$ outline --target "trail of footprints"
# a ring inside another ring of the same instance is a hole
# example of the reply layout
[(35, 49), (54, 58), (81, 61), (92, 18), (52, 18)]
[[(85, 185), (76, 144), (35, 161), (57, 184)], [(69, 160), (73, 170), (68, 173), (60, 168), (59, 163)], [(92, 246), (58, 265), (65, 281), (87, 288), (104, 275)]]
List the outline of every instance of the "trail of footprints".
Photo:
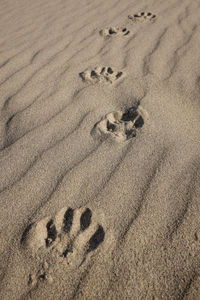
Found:
[(92, 69), (88, 69), (83, 72), (79, 73), (79, 75), (82, 79), (84, 81), (95, 83), (105, 81), (103, 82), (113, 83), (117, 80), (123, 77), (123, 75), (124, 75), (122, 71), (115, 71), (110, 67), (103, 67), (99, 66)]
[(105, 116), (98, 122), (95, 124), (91, 132), (91, 134), (94, 138), (98, 140), (102, 140), (109, 137), (112, 138), (117, 141), (125, 141), (130, 139), (136, 136), (137, 131), (144, 125), (144, 113), (143, 109), (139, 106), (139, 102), (134, 106), (129, 108), (124, 111), (117, 111), (109, 113)]
[(36, 285), (39, 281), (47, 280), (51, 282), (52, 279), (49, 270), (49, 265), (63, 263), (71, 270), (75, 269), (81, 266), (87, 258), (89, 253), (97, 249), (104, 240), (105, 234), (103, 227), (99, 224), (89, 208), (83, 207), (76, 209), (63, 207), (57, 214), (54, 219), (49, 217), (45, 218), (34, 224), (26, 230), (22, 239), (22, 243), (29, 252), (35, 257), (40, 260), (40, 267), (35, 274), (29, 274), (28, 284), (32, 286)]
[[(73, 270), (81, 266), (85, 261), (90, 253), (96, 250), (104, 240), (105, 236), (105, 232), (103, 226), (97, 222), (97, 218), (93, 216), (92, 211), (86, 207), (75, 209), (65, 207), (56, 214), (55, 218), (48, 217), (43, 219), (36, 223), (29, 226), (24, 233), (21, 242), (25, 249), (39, 261), (39, 266), (36, 272), (29, 274), (28, 285), (35, 286), (38, 282), (46, 280), (52, 282), (50, 266), (60, 263)], [(96, 139), (102, 140), (109, 137), (117, 141), (126, 141), (136, 136), (137, 132), (144, 124), (144, 111), (138, 102), (135, 106), (129, 108), (124, 111), (117, 111), (111, 112), (104, 116), (100, 121), (96, 123), (91, 131), (91, 135)], [(101, 82), (106, 82), (113, 83), (124, 76), (123, 71), (115, 71), (110, 67), (104, 67), (98, 66), (93, 69), (88, 69), (79, 74), (83, 81), (94, 83)], [(100, 35), (106, 38), (114, 36), (127, 36), (131, 32), (125, 27), (110, 27), (101, 30)], [(155, 20), (156, 16), (151, 13), (142, 12), (137, 14), (127, 16), (133, 21)]]
[[(126, 36), (130, 34), (130, 30), (125, 27), (120, 27), (113, 26), (102, 29), (99, 33), (102, 36), (105, 38), (109, 38), (115, 36)], [(129, 19), (135, 22), (139, 21), (142, 22), (147, 21), (151, 21), (155, 20), (156, 16), (157, 15), (150, 13), (152, 12), (140, 12), (140, 13), (129, 15), (128, 18)]]
[[(109, 137), (117, 141), (125, 141), (130, 139), (136, 136), (137, 131), (144, 125), (144, 110), (137, 104), (136, 106), (129, 108), (123, 112), (124, 111), (118, 111), (109, 113), (96, 123), (91, 131), (91, 135), (96, 139), (101, 141)], [(101, 82), (106, 82), (113, 83), (124, 76), (124, 73), (121, 71), (115, 71), (110, 67), (104, 67), (98, 66), (93, 69), (88, 69), (80, 73), (79, 74), (83, 81), (94, 83)], [(102, 37), (109, 38), (115, 36), (127, 36), (131, 32), (125, 27), (110, 27), (102, 29), (99, 33)], [(156, 19), (156, 15), (149, 12), (140, 12), (140, 13), (128, 16), (129, 20), (142, 22), (145, 21), (152, 21)]]
[[(79, 73), (79, 75), (83, 81), (89, 82), (94, 84), (100, 82), (106, 82), (113, 83), (124, 76), (124, 73), (121, 71), (115, 71), (110, 67), (105, 67), (97, 66), (92, 69), (86, 69), (86, 70)], [(99, 34), (106, 39), (116, 36), (127, 36), (130, 34), (130, 30), (125, 27), (121, 27), (111, 26), (100, 30)], [(155, 20), (156, 16), (157, 15), (150, 13), (152, 12), (140, 12), (140, 13), (128, 16), (129, 19), (135, 22), (138, 21), (142, 22), (145, 21), (151, 21)]]

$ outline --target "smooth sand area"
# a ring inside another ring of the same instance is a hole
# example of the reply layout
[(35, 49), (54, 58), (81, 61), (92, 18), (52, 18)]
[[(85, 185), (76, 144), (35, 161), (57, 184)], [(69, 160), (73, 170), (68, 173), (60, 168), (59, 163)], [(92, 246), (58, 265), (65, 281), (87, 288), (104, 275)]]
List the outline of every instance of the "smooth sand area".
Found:
[(0, 0), (0, 210), (0, 300), (61, 300), (76, 299), (83, 300), (200, 300), (200, 4), (199, 0), (31, 0)]

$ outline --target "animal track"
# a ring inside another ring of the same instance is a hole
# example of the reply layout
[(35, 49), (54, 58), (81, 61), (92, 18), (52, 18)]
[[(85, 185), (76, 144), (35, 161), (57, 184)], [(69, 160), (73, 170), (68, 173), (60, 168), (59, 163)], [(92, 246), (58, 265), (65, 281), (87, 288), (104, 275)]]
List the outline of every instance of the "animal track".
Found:
[(109, 38), (113, 36), (125, 36), (129, 34), (131, 32), (125, 27), (110, 27), (108, 28), (103, 29), (100, 31), (100, 35), (106, 38)]
[(28, 283), (33, 286), (34, 285), (41, 281), (47, 280), (51, 282), (52, 280), (49, 269), (49, 265), (56, 264), (61, 262), (70, 268), (74, 269), (82, 265), (89, 253), (97, 249), (104, 240), (105, 234), (103, 227), (97, 223), (90, 209), (85, 207), (78, 209), (67, 208), (65, 207), (58, 212), (54, 219), (47, 217), (34, 224), (26, 230), (22, 238), (22, 242), (29, 253), (30, 253), (40, 259), (40, 268), (33, 274), (29, 274)]
[(101, 81), (112, 83), (114, 82), (123, 76), (123, 72), (121, 71), (115, 71), (110, 67), (102, 67), (98, 66), (93, 69), (94, 70), (88, 69), (83, 72), (79, 73), (79, 75), (82, 79), (84, 81), (93, 82), (91, 83), (103, 82)]
[(137, 130), (140, 128), (144, 125), (144, 113), (143, 109), (139, 106), (139, 102), (137, 105), (127, 109), (123, 112), (124, 111), (117, 111), (109, 113), (98, 122), (95, 124), (91, 132), (92, 136), (96, 139), (100, 139), (101, 140), (106, 138), (109, 137), (113, 138), (118, 141), (123, 141), (128, 140), (136, 136)]
[(135, 22), (138, 21), (142, 22), (145, 21), (153, 21), (156, 17), (156, 15), (151, 13), (152, 12), (142, 12), (137, 14), (131, 15), (129, 15), (128, 18)]

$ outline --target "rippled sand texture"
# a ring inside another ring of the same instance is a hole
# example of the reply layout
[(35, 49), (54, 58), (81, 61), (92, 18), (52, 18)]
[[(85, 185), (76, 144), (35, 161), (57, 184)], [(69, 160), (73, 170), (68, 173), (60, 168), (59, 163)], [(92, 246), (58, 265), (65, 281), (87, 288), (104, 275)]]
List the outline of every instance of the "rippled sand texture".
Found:
[(0, 0), (0, 215), (0, 299), (5, 300), (109, 299), (152, 300), (200, 300), (200, 50), (200, 2), (196, 0), (133, 0), (64, 0), (26, 1)]

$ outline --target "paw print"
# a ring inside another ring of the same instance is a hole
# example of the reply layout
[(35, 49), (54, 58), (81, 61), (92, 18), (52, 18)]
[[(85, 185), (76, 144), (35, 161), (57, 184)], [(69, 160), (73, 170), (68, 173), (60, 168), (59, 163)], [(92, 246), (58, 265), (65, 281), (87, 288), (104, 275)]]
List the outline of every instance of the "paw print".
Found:
[(30, 274), (28, 280), (28, 284), (34, 285), (41, 281), (47, 280), (51, 282), (52, 280), (51, 276), (49, 273), (49, 269), (52, 264), (62, 263), (72, 270), (81, 266), (86, 260), (88, 255), (93, 251), (95, 251), (104, 240), (105, 232), (102, 226), (97, 221), (90, 208), (82, 207), (78, 209), (66, 208), (61, 209), (54, 218), (47, 217), (32, 225), (25, 233), (23, 239), (23, 243), (26, 248), (33, 256), (40, 260), (39, 264), (39, 268), (34, 274)]
[(111, 27), (103, 29), (100, 31), (100, 35), (106, 38), (109, 38), (115, 36), (126, 36), (131, 32), (125, 27)]
[(152, 12), (140, 12), (140, 13), (132, 15), (129, 15), (128, 18), (133, 21), (135, 22), (140, 21), (140, 22), (147, 21), (151, 21), (155, 20), (156, 16), (157, 15), (150, 13)]
[(124, 111), (118, 111), (109, 113), (98, 122), (95, 124), (91, 132), (92, 136), (96, 139), (98, 139), (102, 140), (106, 138), (110, 137), (117, 141), (125, 141), (130, 139), (136, 136), (138, 129), (140, 129), (144, 124), (144, 117), (143, 119), (144, 114), (143, 110), (137, 103), (137, 105), (127, 109), (123, 112)]
[(83, 72), (79, 73), (79, 75), (82, 79), (83, 81), (92, 82), (90, 83), (104, 82), (108, 82), (112, 84), (113, 83), (123, 76), (123, 72), (121, 71), (115, 71), (110, 67), (102, 67), (98, 66), (91, 70), (92, 69), (88, 69)]

